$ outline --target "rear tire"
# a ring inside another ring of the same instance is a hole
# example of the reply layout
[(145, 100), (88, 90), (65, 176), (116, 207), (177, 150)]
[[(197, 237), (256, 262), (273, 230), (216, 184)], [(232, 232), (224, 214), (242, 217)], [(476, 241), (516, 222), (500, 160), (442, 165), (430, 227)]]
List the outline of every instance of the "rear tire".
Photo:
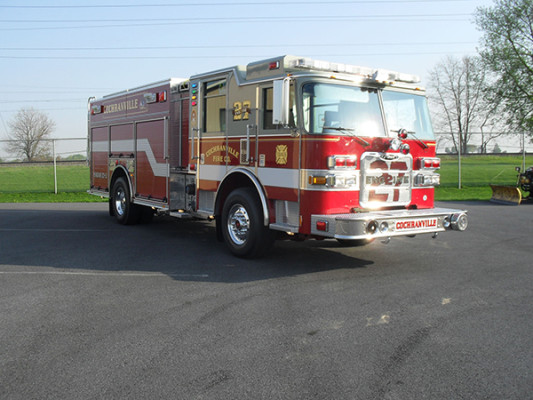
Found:
[(222, 213), (221, 224), (222, 235), (231, 252), (238, 257), (249, 258), (257, 258), (263, 256), (271, 247), (274, 241), (275, 235), (269, 228), (264, 225), (262, 208), (256, 193), (252, 188), (240, 188), (231, 192), (225, 202)]
[(129, 186), (124, 178), (120, 177), (115, 182), (112, 190), (111, 205), (114, 216), (120, 224), (128, 225), (139, 223), (140, 211), (139, 207), (132, 203), (130, 195)]

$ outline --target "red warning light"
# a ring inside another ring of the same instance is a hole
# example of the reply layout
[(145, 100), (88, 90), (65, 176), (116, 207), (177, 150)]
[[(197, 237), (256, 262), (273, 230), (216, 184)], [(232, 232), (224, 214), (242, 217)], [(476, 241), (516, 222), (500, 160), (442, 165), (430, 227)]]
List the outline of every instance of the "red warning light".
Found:
[(405, 129), (400, 129), (398, 132), (398, 137), (401, 139), (406, 139), (408, 136), (408, 131)]
[(328, 222), (326, 221), (317, 221), (316, 224), (316, 229), (320, 231), (324, 231), (327, 232), (328, 230)]
[(271, 62), (269, 65), (269, 70), (273, 70), (281, 68), (280, 67), (280, 62), (278, 61), (274, 62)]

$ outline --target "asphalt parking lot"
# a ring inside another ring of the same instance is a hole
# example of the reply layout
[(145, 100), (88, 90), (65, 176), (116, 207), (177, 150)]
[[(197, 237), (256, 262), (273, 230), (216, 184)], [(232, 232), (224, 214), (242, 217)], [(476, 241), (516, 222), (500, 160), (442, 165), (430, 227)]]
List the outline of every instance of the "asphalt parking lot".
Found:
[(444, 207), (469, 209), (470, 225), (466, 232), (447, 232), (434, 239), (427, 235), (394, 239), (387, 245), (377, 242), (361, 248), (341, 248), (333, 241), (279, 242), (266, 259), (251, 261), (234, 258), (215, 237), (213, 223), (157, 218), (149, 225), (121, 226), (108, 216), (106, 204), (0, 204), (0, 399), (459, 399), (533, 399), (533, 262), (533, 205), (505, 206), (488, 203), (441, 203)]

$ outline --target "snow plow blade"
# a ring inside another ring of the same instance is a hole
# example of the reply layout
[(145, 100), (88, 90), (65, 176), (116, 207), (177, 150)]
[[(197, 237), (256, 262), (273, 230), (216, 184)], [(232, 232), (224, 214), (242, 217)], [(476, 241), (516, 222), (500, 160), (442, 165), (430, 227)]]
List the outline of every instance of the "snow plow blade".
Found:
[(522, 201), (522, 197), (520, 189), (515, 186), (490, 185), (492, 190), (492, 196), (490, 200), (492, 202), (503, 204), (515, 205), (519, 205)]

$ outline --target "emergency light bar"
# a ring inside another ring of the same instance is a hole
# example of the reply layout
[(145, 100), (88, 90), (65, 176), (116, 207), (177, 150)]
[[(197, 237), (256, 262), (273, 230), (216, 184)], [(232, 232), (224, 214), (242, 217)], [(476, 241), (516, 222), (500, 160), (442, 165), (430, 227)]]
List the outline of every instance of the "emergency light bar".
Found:
[(326, 61), (316, 60), (308, 58), (297, 58), (290, 60), (289, 67), (302, 69), (317, 70), (358, 75), (384, 82), (389, 81), (398, 81), (408, 83), (416, 83), (420, 82), (420, 78), (415, 75), (380, 69), (376, 69), (340, 63), (335, 63)]

